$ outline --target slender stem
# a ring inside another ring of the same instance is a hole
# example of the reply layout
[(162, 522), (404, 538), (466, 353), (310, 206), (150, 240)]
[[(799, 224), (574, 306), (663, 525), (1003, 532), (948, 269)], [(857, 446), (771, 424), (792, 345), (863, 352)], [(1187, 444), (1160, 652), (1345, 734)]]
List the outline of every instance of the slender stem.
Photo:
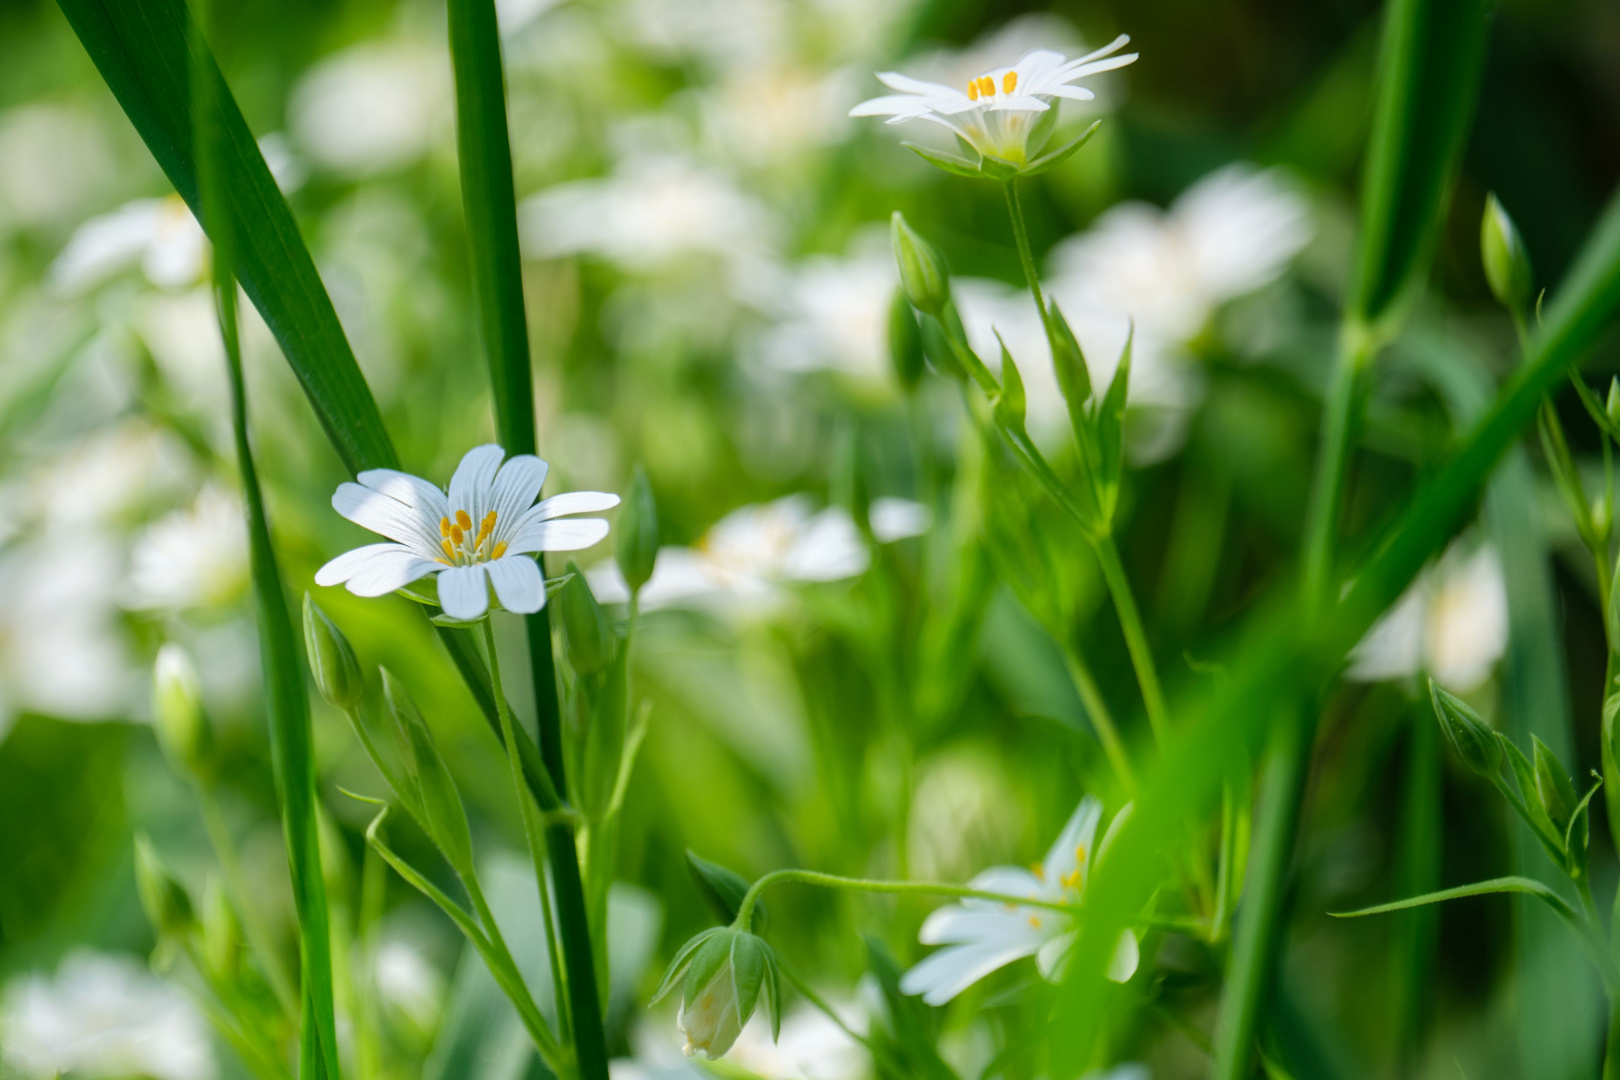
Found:
[(1130, 656), (1140, 687), (1149, 721), (1158, 742), (1163, 745), (1169, 734), (1168, 713), (1142, 620), (1111, 534), (1096, 538), (1093, 545), (1118, 616)]
[(275, 950), (272, 937), (256, 904), (250, 902), (253, 893), (248, 889), (234, 840), (212, 789), (200, 784), (197, 789), (204, 822), (213, 848), (221, 866), (226, 886), (242, 923), (245, 935), (284, 1014), (291, 1020), (298, 1014), (297, 995), (281, 954)]
[(518, 1012), (530, 1037), (545, 1063), (556, 1072), (565, 1073), (564, 1065), (566, 1054), (536, 1004), (501, 932), (476, 875), (469, 875), (463, 882), (483, 930), (488, 952), (484, 959), (495, 961), (486, 964)]
[[(544, 832), (523, 775), (522, 764), (518, 754), (513, 722), (501, 676), (492, 617), (486, 616), (482, 621), (483, 636), (498, 715), (525, 836), (537, 882), (538, 897), (545, 923), (548, 966), (552, 976), (557, 1009), (564, 1033), (574, 1030), (568, 1008), (567, 981), (556, 947), (556, 936), (545, 867), (548, 861)], [(487, 921), (493, 937), (494, 931), (493, 918)]]
[(1044, 327), (1049, 328), (1049, 313), (1042, 292), (1029, 241), (1019, 193), (1015, 180), (1007, 180), (1003, 186), (1022, 267), (1027, 283), (1038, 309)]
[(1326, 399), (1315, 476), (1308, 512), (1304, 549), (1304, 595), (1312, 610), (1332, 599), (1332, 564), (1354, 432), (1360, 414), (1360, 376), (1377, 346), (1370, 333), (1351, 324), (1343, 330)]
[(378, 1036), (380, 1030), (376, 978), (376, 928), (381, 916), (386, 892), (386, 865), (373, 847), (367, 843), (363, 853), (360, 903), (357, 932), (361, 970), (355, 974), (357, 1004), (356, 1031), (356, 1064), (360, 1080), (373, 1080), (381, 1075), (382, 1059)]
[(1136, 780), (1113, 717), (1089, 667), (1074, 644), (1066, 641), (1061, 643), (1064, 659), (1078, 694), (1101, 744), (1124, 788), (1133, 794), (1136, 788)]
[(1038, 908), (1072, 914), (1079, 910), (1077, 905), (936, 882), (912, 882), (854, 878), (801, 869), (782, 869), (765, 874), (753, 883), (741, 902), (733, 925), (740, 928), (750, 926), (750, 916), (757, 899), (766, 887), (777, 882), (792, 881), (828, 888), (881, 894), (950, 896), (957, 898), (986, 900), (1018, 906)]

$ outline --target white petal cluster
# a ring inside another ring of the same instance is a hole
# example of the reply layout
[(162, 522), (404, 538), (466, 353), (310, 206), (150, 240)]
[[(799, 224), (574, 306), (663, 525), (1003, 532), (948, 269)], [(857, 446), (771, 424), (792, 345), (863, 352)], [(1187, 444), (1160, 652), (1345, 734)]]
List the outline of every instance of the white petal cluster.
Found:
[(361, 44), (327, 58), (306, 73), (293, 91), (288, 104), (289, 131), (297, 147), (318, 166), (344, 176), (363, 177), (402, 167), (425, 156), (451, 129), (451, 77), (445, 49), (407, 40)]
[(1436, 566), (1420, 576), (1352, 651), (1347, 678), (1368, 682), (1407, 678), (1426, 673), (1451, 692), (1465, 693), (1478, 687), (1488, 678), (1507, 646), (1508, 620), (1506, 588), (1498, 555), (1490, 544), (1471, 545), (1455, 541)]
[(533, 553), (586, 549), (607, 535), (607, 521), (570, 515), (606, 510), (618, 504), (618, 496), (599, 492), (570, 492), (535, 503), (550, 467), (535, 455), (518, 455), (506, 460), (503, 448), (489, 443), (466, 452), (446, 491), (421, 478), (391, 469), (367, 470), (338, 488), (331, 503), (340, 515), (392, 541), (356, 548), (328, 562), (315, 575), (317, 585), (345, 584), (355, 596), (382, 596), (431, 575), (435, 577), (439, 602), (446, 615), (465, 622), (480, 618), (488, 612), (490, 590), (506, 610), (519, 613), (537, 612), (545, 603), (544, 580)]
[[(994, 971), (1024, 957), (1034, 956), (1043, 975), (1056, 978), (1076, 937), (1073, 917), (1050, 909), (973, 899), (968, 899), (934, 911), (922, 925), (918, 939), (926, 945), (945, 945), (905, 973), (899, 985), (904, 993), (920, 995), (931, 1005), (942, 1005)], [(1101, 802), (1089, 796), (1082, 800), (1042, 862), (1029, 868), (997, 865), (979, 874), (969, 883), (972, 888), (1054, 903), (1079, 904), (1101, 852), (1095, 840), (1102, 813)], [(1133, 976), (1139, 961), (1138, 942), (1129, 929), (1122, 934), (1108, 974), (1121, 983)]]
[(248, 548), (244, 511), (239, 498), (229, 491), (213, 486), (204, 489), (190, 507), (171, 513), (141, 531), (132, 546), (128, 605), (133, 609), (178, 611), (225, 605), (243, 593), (248, 583)]
[(137, 264), (150, 283), (167, 289), (195, 284), (207, 269), (208, 245), (202, 229), (183, 200), (177, 194), (166, 197), (134, 200), (107, 214), (88, 221), (75, 232), (49, 269), (48, 278), (53, 289), (68, 295), (84, 292), (114, 275)]
[(1103, 48), (1072, 60), (1048, 49), (1031, 50), (1010, 67), (996, 68), (969, 79), (964, 89), (920, 80), (895, 72), (878, 73), (878, 80), (899, 93), (870, 99), (855, 106), (849, 114), (854, 117), (887, 116), (889, 125), (920, 118), (944, 126), (983, 154), (1020, 165), (1027, 160), (1029, 139), (1040, 114), (1050, 110), (1055, 99), (1092, 100), (1093, 91), (1073, 84), (1078, 79), (1128, 65), (1138, 59), (1138, 53), (1117, 54), (1130, 40), (1123, 34)]
[(898, 277), (886, 234), (858, 240), (846, 257), (811, 256), (785, 276), (774, 293), (779, 299), (780, 320), (760, 337), (752, 350), (761, 366), (769, 370), (796, 373), (818, 370), (831, 370), (863, 383), (880, 384), (890, 380), (887, 319)]
[(0, 1004), (0, 1060), (28, 1080), (49, 1080), (59, 1075), (93, 1078), (140, 1076), (160, 1080), (211, 1080), (217, 1073), (205, 1022), (183, 995), (152, 975), (133, 958), (80, 951), (66, 957), (55, 976), (27, 975), (10, 984)]

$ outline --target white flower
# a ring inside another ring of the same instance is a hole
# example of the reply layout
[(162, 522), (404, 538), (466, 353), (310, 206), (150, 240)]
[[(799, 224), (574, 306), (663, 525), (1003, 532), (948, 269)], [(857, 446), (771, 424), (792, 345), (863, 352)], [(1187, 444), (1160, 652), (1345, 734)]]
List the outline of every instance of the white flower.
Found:
[(347, 176), (362, 177), (404, 166), (424, 156), (449, 127), (452, 82), (444, 49), (404, 41), (361, 44), (326, 59), (310, 70), (294, 88), (288, 104), (289, 130), (300, 148), (319, 166)]
[[(921, 995), (927, 1004), (942, 1005), (991, 972), (1024, 957), (1035, 956), (1043, 976), (1057, 976), (1075, 937), (1073, 918), (1062, 911), (984, 900), (968, 899), (934, 911), (923, 923), (918, 938), (924, 944), (949, 946), (930, 955), (903, 975), (899, 986), (904, 993)], [(1083, 799), (1042, 862), (1027, 868), (995, 866), (974, 877), (969, 887), (1055, 903), (1078, 904), (1101, 853), (1094, 842), (1103, 807), (1094, 797)], [(1108, 977), (1123, 983), (1135, 973), (1139, 957), (1137, 940), (1129, 929), (1119, 939)]]
[(383, 595), (435, 574), (439, 604), (450, 618), (471, 622), (487, 613), (491, 586), (502, 608), (528, 614), (545, 606), (545, 588), (541, 572), (531, 553), (578, 550), (595, 544), (609, 532), (603, 519), (557, 520), (568, 515), (609, 509), (620, 502), (616, 495), (594, 492), (570, 492), (536, 503), (549, 466), (535, 455), (517, 455), (503, 463), (503, 448), (489, 443), (468, 451), (453, 475), (447, 492), (423, 479), (391, 469), (368, 470), (338, 488), (331, 503), (340, 515), (394, 541), (357, 548), (329, 561), (314, 577), (317, 585), (345, 584), (354, 595), (372, 597)]
[(520, 239), (531, 258), (587, 253), (599, 255), (631, 271), (644, 272), (662, 269), (686, 255), (716, 256), (738, 269), (758, 258), (774, 243), (775, 225), (766, 208), (721, 174), (673, 154), (649, 154), (629, 157), (610, 177), (559, 184), (524, 200), (519, 209)]
[[(765, 1080), (859, 1080), (868, 1074), (870, 1054), (826, 1014), (807, 1004), (801, 1003), (782, 1017), (779, 1035), (773, 1040), (767, 1023), (763, 1017), (757, 1017), (745, 1028), (726, 1056), (732, 1063)], [(858, 1008), (834, 1003), (832, 1008), (852, 1030), (860, 1031), (865, 1024)]]
[(1022, 165), (1028, 158), (1028, 139), (1041, 113), (1049, 110), (1055, 97), (1083, 101), (1094, 98), (1091, 90), (1073, 85), (1074, 80), (1131, 64), (1139, 54), (1114, 55), (1130, 41), (1122, 34), (1106, 47), (1072, 60), (1044, 48), (1030, 51), (1011, 67), (997, 68), (969, 79), (965, 91), (892, 72), (878, 73), (878, 80), (901, 93), (869, 99), (850, 110), (851, 117), (887, 116), (889, 125), (919, 118), (943, 125), (975, 148), (980, 154)]
[(1487, 543), (1471, 551), (1461, 540), (1453, 544), (1435, 567), (1421, 575), (1388, 612), (1370, 630), (1352, 652), (1347, 677), (1359, 681), (1384, 681), (1426, 673), (1449, 690), (1465, 694), (1485, 681), (1507, 646), (1508, 620), (1506, 588), (1497, 552)]
[(783, 319), (762, 336), (757, 347), (760, 360), (766, 367), (791, 372), (834, 370), (864, 382), (879, 383), (890, 380), (891, 363), (888, 350), (887, 320), (898, 277), (886, 234), (874, 243), (857, 243), (853, 254), (845, 258), (823, 256), (810, 258), (788, 276), (777, 293), (785, 299)]
[(212, 486), (205, 488), (189, 508), (176, 511), (147, 527), (136, 539), (132, 548), (128, 606), (138, 610), (182, 610), (226, 605), (243, 593), (249, 578), (247, 537), (242, 503), (234, 493)]
[(390, 938), (378, 946), (373, 962), (376, 989), (383, 1002), (414, 1030), (429, 1034), (436, 1028), (441, 1015), (445, 994), (444, 978), (416, 948), (400, 938)]
[(165, 197), (138, 199), (78, 227), (47, 273), (52, 287), (63, 294), (77, 294), (138, 263), (149, 282), (160, 287), (173, 288), (193, 284), (201, 278), (207, 267), (208, 245), (203, 230), (178, 194)]
[(36, 974), (13, 981), (0, 1005), (0, 1059), (26, 1077), (50, 1080), (60, 1074), (90, 1078), (139, 1076), (162, 1080), (211, 1080), (216, 1074), (208, 1033), (202, 1018), (184, 997), (131, 958), (80, 951), (66, 957), (54, 978)]
[(1100, 314), (1117, 320), (1134, 319), (1140, 336), (1176, 346), (1196, 338), (1218, 306), (1274, 281), (1313, 234), (1307, 205), (1285, 173), (1238, 163), (1222, 168), (1195, 183), (1165, 211), (1141, 201), (1112, 206), (1087, 230), (1060, 243), (1049, 256), (1050, 292), (1072, 324)]
[[(649, 609), (703, 599), (739, 602), (744, 606), (765, 607), (779, 598), (782, 584), (837, 581), (863, 574), (871, 559), (853, 519), (842, 508), (830, 507), (815, 513), (809, 496), (797, 493), (770, 503), (740, 507), (715, 524), (694, 548), (664, 547), (657, 555), (652, 576), (639, 595), (642, 606)], [(904, 499), (874, 499), (870, 513), (875, 537), (882, 543), (921, 533), (930, 525), (927, 508)], [(614, 562), (594, 568), (589, 576), (593, 590), (601, 602), (623, 602), (629, 593)]]

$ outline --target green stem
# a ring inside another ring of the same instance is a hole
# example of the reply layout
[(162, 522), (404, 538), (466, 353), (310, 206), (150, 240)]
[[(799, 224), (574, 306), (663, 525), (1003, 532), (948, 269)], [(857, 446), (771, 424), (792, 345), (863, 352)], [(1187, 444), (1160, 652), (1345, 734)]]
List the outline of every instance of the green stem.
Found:
[(1112, 536), (1105, 534), (1095, 540), (1093, 545), (1120, 622), (1133, 667), (1139, 683), (1149, 721), (1157, 740), (1162, 746), (1169, 735), (1168, 713), (1142, 620)]
[(1606, 1047), (1601, 1080), (1620, 1080), (1620, 1002), (1612, 1002), (1606, 1041)]
[(739, 928), (750, 926), (750, 916), (757, 899), (766, 887), (777, 882), (792, 881), (827, 888), (892, 895), (923, 895), (946, 896), (964, 899), (978, 899), (1073, 914), (1080, 909), (1076, 905), (935, 882), (911, 882), (853, 878), (802, 869), (782, 869), (765, 874), (752, 884), (739, 906), (733, 925)]
[(1029, 241), (1019, 193), (1015, 180), (1007, 180), (1003, 186), (1022, 267), (1028, 286), (1035, 301), (1044, 327), (1049, 330), (1049, 312), (1043, 296)]
[(1136, 788), (1136, 780), (1114, 720), (1089, 667), (1071, 642), (1062, 642), (1062, 650), (1064, 659), (1078, 694), (1101, 744), (1124, 788), (1132, 794)]
[[(514, 727), (500, 672), (498, 652), (493, 630), (493, 618), (487, 615), (482, 621), (483, 637), (498, 715), (525, 836), (536, 878), (538, 895), (546, 932), (548, 966), (552, 977), (558, 1015), (564, 1032), (572, 1031), (566, 976), (556, 948), (556, 935), (545, 868), (547, 864), (547, 848), (542, 825), (525, 781), (514, 732)], [(480, 917), (484, 919), (493, 939), (496, 935), (493, 918), (484, 914), (480, 897), (475, 896), (475, 902), (480, 904)]]
[(1361, 374), (1377, 347), (1369, 331), (1349, 323), (1343, 331), (1326, 399), (1314, 482), (1309, 506), (1304, 549), (1304, 595), (1312, 610), (1332, 600), (1333, 559), (1354, 431), (1359, 419)]
[(234, 840), (211, 787), (198, 786), (198, 796), (206, 829), (222, 870), (226, 886), (239, 916), (249, 945), (257, 958), (267, 981), (284, 1013), (290, 1019), (295, 1019), (298, 1011), (297, 997), (290, 975), (256, 904), (249, 902), (253, 894), (247, 886)]

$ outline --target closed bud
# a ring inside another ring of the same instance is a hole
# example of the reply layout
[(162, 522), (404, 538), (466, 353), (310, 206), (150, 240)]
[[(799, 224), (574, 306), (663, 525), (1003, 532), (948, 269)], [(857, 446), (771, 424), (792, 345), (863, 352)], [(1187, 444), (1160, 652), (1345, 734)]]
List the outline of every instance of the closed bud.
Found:
[(1430, 678), (1429, 687), (1432, 704), (1443, 732), (1458, 756), (1468, 768), (1482, 776), (1495, 777), (1499, 771), (1503, 752), (1495, 732), (1475, 711), (1459, 698), (1441, 688), (1434, 680)]
[(1605, 404), (1605, 413), (1612, 425), (1620, 429), (1620, 377), (1613, 377), (1611, 382)]
[(911, 304), (922, 312), (938, 317), (942, 314), (950, 297), (949, 278), (943, 259), (933, 247), (911, 228), (897, 210), (891, 217), (891, 239), (903, 289)]
[(576, 671), (583, 673), (594, 673), (604, 669), (612, 662), (616, 651), (617, 639), (605, 613), (595, 598), (578, 566), (570, 559), (566, 571), (571, 575), (561, 588), (555, 602), (561, 616), (568, 656)]
[(1577, 797), (1570, 779), (1556, 755), (1537, 737), (1532, 734), (1536, 794), (1541, 805), (1560, 837), (1564, 835), (1574, 814)]
[(763, 938), (733, 927), (710, 929), (692, 940), (678, 953), (653, 1000), (669, 992), (679, 980), (684, 991), (677, 1023), (686, 1039), (684, 1050), (687, 1056), (717, 1060), (728, 1052), (764, 996), (774, 1035), (779, 1031), (780, 1011), (779, 977), (774, 953)]
[(1481, 225), (1481, 255), (1486, 278), (1494, 296), (1512, 312), (1522, 312), (1530, 300), (1533, 288), (1533, 278), (1530, 264), (1519, 231), (1493, 192), (1487, 198)]
[(897, 287), (890, 304), (888, 322), (888, 343), (890, 360), (897, 382), (908, 392), (914, 390), (923, 375), (926, 363), (922, 338), (916, 315), (903, 287)]
[(1077, 339), (1054, 299), (1049, 305), (1049, 314), (1052, 343), (1054, 347), (1054, 366), (1059, 386), (1065, 398), (1072, 419), (1074, 419), (1077, 433), (1082, 430), (1081, 420), (1084, 416), (1084, 407), (1093, 393), (1088, 367)]
[(628, 586), (633, 591), (639, 590), (652, 577), (659, 543), (659, 525), (656, 505), (650, 484), (643, 468), (639, 465), (635, 468), (631, 484), (618, 515), (615, 528), (616, 544), (615, 558)]
[(185, 890), (168, 872), (143, 832), (135, 837), (135, 872), (138, 895), (144, 912), (159, 938), (176, 939), (186, 936), (195, 925), (193, 907)]
[(385, 702), (408, 748), (407, 767), (420, 800), (427, 830), (454, 870), (465, 878), (473, 873), (474, 865), (471, 835), (464, 805), (448, 769), (439, 754), (423, 716), (399, 680), (384, 667), (382, 674)]
[(242, 938), (241, 929), (227, 893), (220, 879), (210, 876), (204, 888), (201, 916), (203, 958), (215, 977), (227, 983), (234, 983), (239, 976)]
[(1018, 367), (1000, 334), (997, 330), (996, 335), (1001, 353), (1001, 391), (995, 402), (995, 413), (998, 419), (1005, 427), (1022, 432), (1025, 426), (1026, 402), (1025, 390)]
[(303, 607), (303, 624), (306, 647), (312, 676), (322, 697), (335, 707), (348, 712), (357, 708), (364, 693), (364, 679), (352, 648), (342, 632), (306, 592)]
[(153, 690), (153, 722), (160, 746), (175, 768), (202, 783), (211, 782), (214, 772), (212, 731), (203, 706), (197, 673), (188, 653), (177, 644), (167, 643), (160, 648), (154, 667)]

